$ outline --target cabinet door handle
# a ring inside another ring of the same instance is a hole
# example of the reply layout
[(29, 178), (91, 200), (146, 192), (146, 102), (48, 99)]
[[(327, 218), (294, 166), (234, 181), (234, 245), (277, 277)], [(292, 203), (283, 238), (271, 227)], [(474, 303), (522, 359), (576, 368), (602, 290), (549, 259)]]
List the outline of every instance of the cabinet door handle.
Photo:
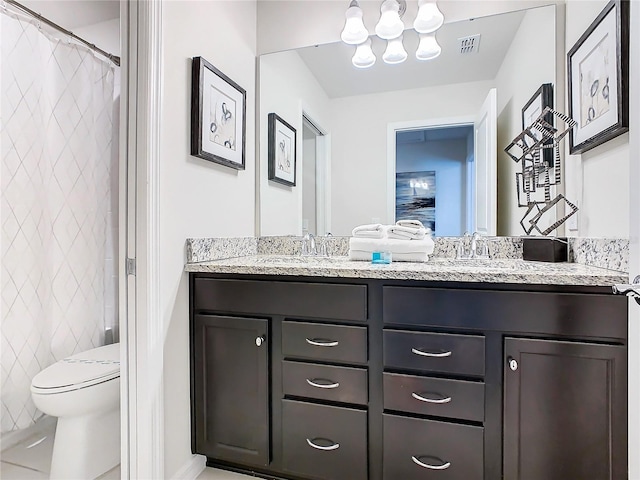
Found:
[[(306, 381), (309, 385), (317, 388), (326, 389), (332, 389), (340, 387), (338, 382), (332, 382), (331, 380), (319, 379), (308, 379), (307, 377)], [(330, 382), (328, 383), (316, 383), (319, 381)]]
[(436, 353), (432, 352), (427, 352), (423, 351), (420, 349), (412, 348), (411, 352), (414, 354), (422, 356), (440, 358), (448, 357), (452, 355), (451, 351), (440, 352)]
[(447, 397), (438, 399), (427, 398), (413, 391), (412, 396), (412, 397), (420, 401), (428, 403), (439, 404), (443, 404), (451, 402), (452, 398), (451, 397)]
[(333, 347), (338, 346), (339, 342), (337, 341), (328, 340), (324, 339), (315, 339), (317, 338), (312, 339), (306, 338), (306, 342), (311, 345), (315, 346), (324, 347)]
[(308, 438), (306, 440), (309, 446), (310, 446), (316, 449), (326, 451), (330, 451), (338, 449), (340, 445), (339, 443), (333, 443), (333, 445), (326, 446), (318, 445)]
[(410, 457), (412, 458), (413, 462), (421, 467), (433, 470), (443, 470), (447, 469), (451, 466), (451, 462), (444, 462), (438, 458), (436, 457), (431, 457), (441, 462), (442, 464), (441, 465), (437, 465), (427, 464), (420, 461), (416, 456), (414, 456)]

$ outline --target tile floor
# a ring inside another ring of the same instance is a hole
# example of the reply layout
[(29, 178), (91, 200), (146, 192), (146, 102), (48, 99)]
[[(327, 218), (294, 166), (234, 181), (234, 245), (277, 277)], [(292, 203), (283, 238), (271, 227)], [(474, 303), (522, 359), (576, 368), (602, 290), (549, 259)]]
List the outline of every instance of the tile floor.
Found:
[[(28, 434), (15, 445), (11, 445), (0, 453), (0, 480), (48, 480), (55, 430), (55, 418), (48, 417), (39, 421), (33, 432)], [(242, 480), (256, 478), (222, 470), (210, 468), (206, 468), (196, 479), (198, 480)], [(116, 467), (96, 480), (120, 480), (120, 466)]]
[(245, 475), (212, 468), (206, 468), (197, 478), (197, 480), (237, 480), (254, 479), (257, 477), (252, 477)]
[[(55, 422), (45, 421), (42, 429), (37, 429), (30, 435), (15, 445), (11, 446), (0, 453), (0, 479), (5, 480), (48, 480), (55, 430)], [(120, 480), (120, 465), (98, 478), (97, 480)]]

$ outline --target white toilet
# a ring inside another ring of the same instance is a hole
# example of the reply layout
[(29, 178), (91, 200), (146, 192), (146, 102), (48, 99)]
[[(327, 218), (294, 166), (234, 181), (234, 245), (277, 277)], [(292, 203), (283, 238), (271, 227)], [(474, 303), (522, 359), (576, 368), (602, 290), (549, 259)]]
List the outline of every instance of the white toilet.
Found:
[(68, 357), (46, 368), (33, 378), (31, 386), (32, 397), (37, 408), (46, 414), (58, 417), (52, 459), (50, 479), (85, 480), (94, 479), (117, 466), (120, 462), (120, 345), (117, 343), (100, 347)]

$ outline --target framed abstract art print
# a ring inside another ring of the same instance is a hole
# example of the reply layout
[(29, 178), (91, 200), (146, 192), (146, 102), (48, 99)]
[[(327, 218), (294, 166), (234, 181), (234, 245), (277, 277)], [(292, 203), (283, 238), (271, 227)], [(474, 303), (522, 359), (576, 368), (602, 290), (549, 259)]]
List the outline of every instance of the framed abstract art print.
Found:
[(194, 57), (192, 65), (191, 139), (191, 155), (240, 170), (245, 169), (246, 101), (246, 94), (245, 90), (201, 57)]

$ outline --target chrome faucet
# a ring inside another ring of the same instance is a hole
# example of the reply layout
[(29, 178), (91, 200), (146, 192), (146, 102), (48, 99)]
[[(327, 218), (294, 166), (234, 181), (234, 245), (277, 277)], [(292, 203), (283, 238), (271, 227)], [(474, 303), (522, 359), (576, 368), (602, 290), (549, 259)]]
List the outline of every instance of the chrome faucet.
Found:
[(478, 232), (474, 232), (471, 236), (467, 231), (460, 240), (456, 249), (456, 259), (489, 259), (487, 240), (482, 238), (482, 237)]
[(322, 240), (320, 244), (320, 249), (318, 255), (326, 257), (330, 257), (331, 255), (331, 251), (329, 247), (329, 238), (333, 236), (332, 235), (329, 231), (323, 236), (321, 238)]
[(317, 251), (316, 246), (315, 237), (312, 233), (306, 232), (302, 239), (302, 249), (301, 254), (304, 256), (313, 256), (317, 255)]

